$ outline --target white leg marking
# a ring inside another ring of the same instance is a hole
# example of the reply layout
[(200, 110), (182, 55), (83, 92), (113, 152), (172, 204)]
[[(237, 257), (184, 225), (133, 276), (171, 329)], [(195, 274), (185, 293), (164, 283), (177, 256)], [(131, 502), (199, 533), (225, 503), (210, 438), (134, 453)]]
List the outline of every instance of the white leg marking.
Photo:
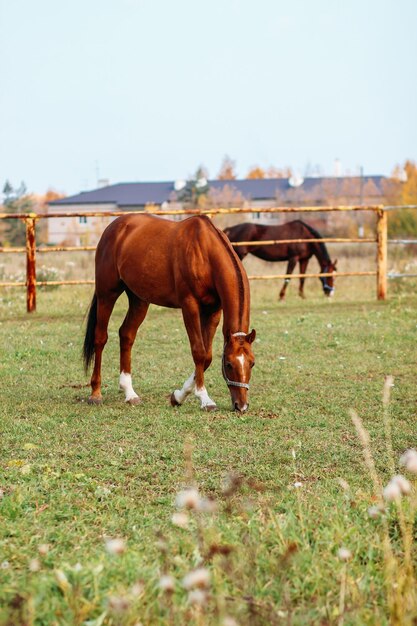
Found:
[(195, 396), (200, 400), (202, 409), (208, 406), (216, 406), (216, 404), (209, 396), (205, 387), (204, 385), (201, 389), (195, 389)]
[(131, 374), (128, 374), (122, 371), (120, 374), (119, 384), (120, 388), (125, 392), (125, 401), (128, 402), (133, 399), (139, 397), (135, 392), (132, 385), (132, 381)]
[(174, 397), (178, 404), (182, 404), (188, 396), (195, 388), (195, 373), (193, 373), (185, 382), (181, 390), (174, 390)]

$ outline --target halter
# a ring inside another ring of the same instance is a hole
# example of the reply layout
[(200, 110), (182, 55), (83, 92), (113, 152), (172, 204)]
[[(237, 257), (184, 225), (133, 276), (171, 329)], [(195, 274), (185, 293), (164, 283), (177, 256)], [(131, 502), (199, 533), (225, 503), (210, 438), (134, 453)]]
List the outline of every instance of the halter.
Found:
[[(249, 390), (249, 384), (231, 380), (227, 378), (225, 367), (225, 355), (224, 351), (226, 346), (225, 342), (222, 358), (222, 374), (225, 381), (228, 386), (234, 386), (242, 388)], [(247, 333), (240, 331), (231, 334), (232, 337), (242, 336), (246, 336), (248, 334)]]
[[(329, 286), (327, 283), (327, 278), (329, 277), (320, 277), (320, 280), (322, 283), (324, 291), (332, 292), (334, 291), (334, 287)], [(323, 273), (327, 273), (329, 269), (327, 265), (323, 270)]]

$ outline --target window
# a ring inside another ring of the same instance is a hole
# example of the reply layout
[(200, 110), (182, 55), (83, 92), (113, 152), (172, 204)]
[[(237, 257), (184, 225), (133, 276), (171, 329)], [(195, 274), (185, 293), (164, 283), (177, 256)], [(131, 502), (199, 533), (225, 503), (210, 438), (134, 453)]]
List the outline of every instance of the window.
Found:
[(79, 216), (79, 223), (82, 224), (87, 224), (87, 217), (85, 216)]

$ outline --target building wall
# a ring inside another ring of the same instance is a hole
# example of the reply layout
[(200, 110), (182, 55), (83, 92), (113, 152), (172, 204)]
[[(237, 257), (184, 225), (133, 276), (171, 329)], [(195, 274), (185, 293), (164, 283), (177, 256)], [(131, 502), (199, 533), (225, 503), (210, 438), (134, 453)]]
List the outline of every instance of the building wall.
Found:
[[(71, 245), (75, 246), (92, 245), (96, 245), (105, 227), (115, 218), (111, 217), (85, 217), (81, 218), (77, 216), (71, 217), (66, 217), (51, 218), (48, 219), (48, 233), (47, 240), (49, 244), (58, 245)], [(106, 212), (119, 210), (117, 206), (109, 204), (97, 205), (88, 204), (84, 205), (78, 204), (74, 205), (49, 206), (49, 213), (74, 213), (91, 211), (98, 212)]]

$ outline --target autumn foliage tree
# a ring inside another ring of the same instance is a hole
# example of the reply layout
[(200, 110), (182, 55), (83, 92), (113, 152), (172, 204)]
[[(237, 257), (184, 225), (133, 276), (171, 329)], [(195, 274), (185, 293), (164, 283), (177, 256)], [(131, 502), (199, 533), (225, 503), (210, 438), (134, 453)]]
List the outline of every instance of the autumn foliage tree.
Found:
[(291, 168), (287, 167), (281, 168), (277, 168), (272, 166), (267, 169), (266, 170), (258, 166), (253, 166), (249, 171), (245, 178), (249, 179), (253, 179), (276, 178), (289, 178), (292, 176), (292, 172)]
[(389, 232), (391, 236), (406, 236), (408, 235), (417, 236), (417, 209), (408, 207), (417, 205), (417, 164), (411, 160), (407, 160), (402, 168), (398, 166), (394, 169), (392, 176), (389, 182), (389, 189), (387, 193), (387, 197), (389, 204), (402, 206), (404, 207), (391, 212), (389, 216)]
[[(4, 199), (3, 204), (6, 212), (13, 214), (21, 214), (33, 211), (33, 199), (31, 195), (27, 194), (27, 190), (23, 181), (18, 188), (14, 188), (8, 180), (7, 180), (3, 188)], [(26, 231), (24, 221), (20, 219), (8, 219), (2, 235), (2, 243), (6, 246), (24, 246), (26, 241)]]
[(267, 176), (265, 176), (265, 172), (262, 168), (258, 166), (253, 166), (249, 171), (246, 176), (247, 179), (263, 179)]
[(227, 154), (223, 159), (219, 173), (217, 177), (220, 180), (235, 180), (237, 177), (235, 167), (236, 169), (236, 162), (231, 159)]

